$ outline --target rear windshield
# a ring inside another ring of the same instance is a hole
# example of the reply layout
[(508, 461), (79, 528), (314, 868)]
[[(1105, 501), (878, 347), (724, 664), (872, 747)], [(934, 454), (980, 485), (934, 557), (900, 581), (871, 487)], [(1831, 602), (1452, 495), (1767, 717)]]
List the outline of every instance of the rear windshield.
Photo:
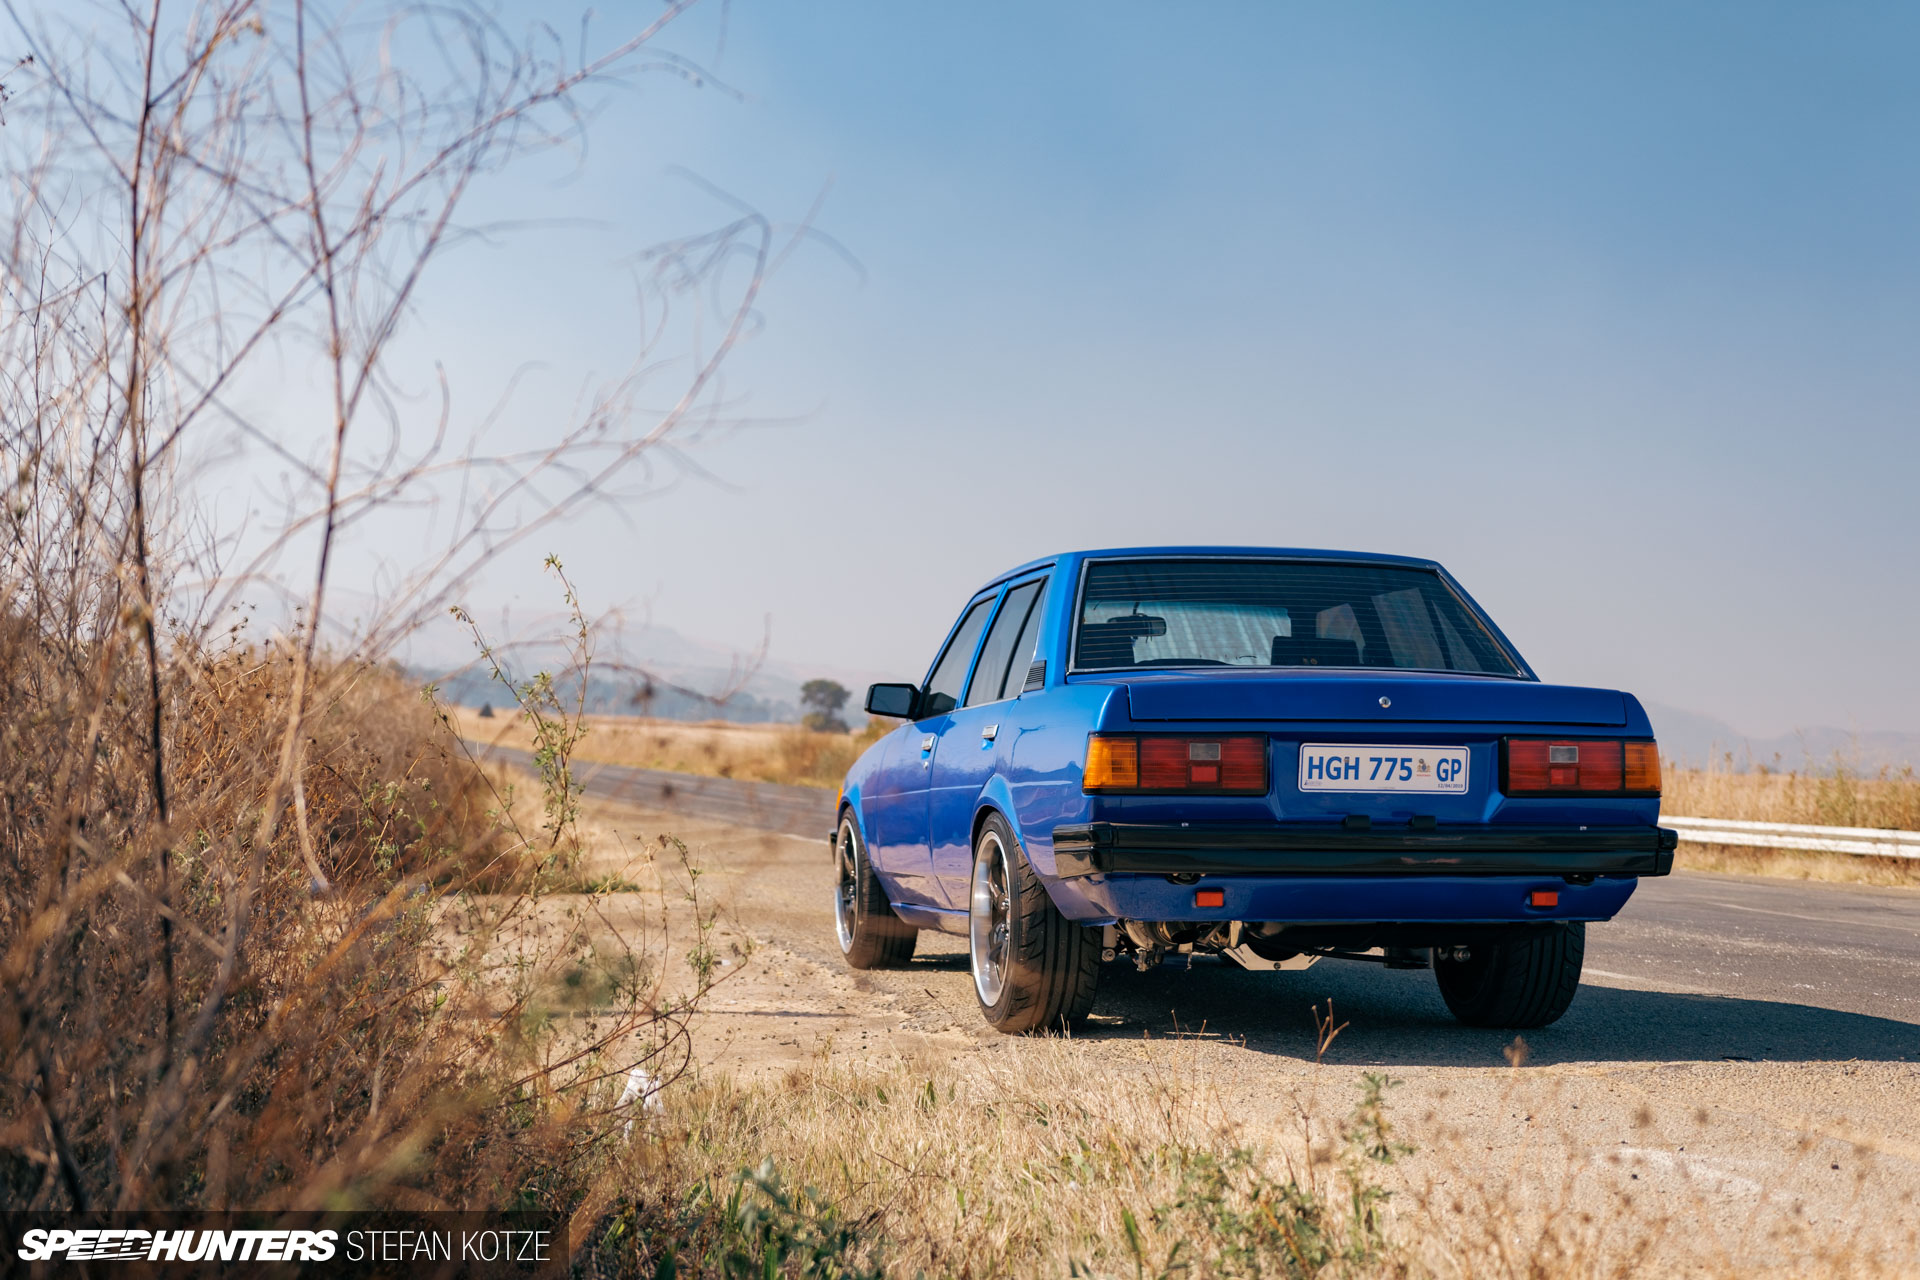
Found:
[(1086, 571), (1076, 639), (1075, 666), (1081, 670), (1173, 666), (1388, 668), (1443, 670), (1516, 676), (1524, 674), (1439, 576), (1430, 570), (1384, 565), (1276, 561), (1138, 560), (1093, 562)]

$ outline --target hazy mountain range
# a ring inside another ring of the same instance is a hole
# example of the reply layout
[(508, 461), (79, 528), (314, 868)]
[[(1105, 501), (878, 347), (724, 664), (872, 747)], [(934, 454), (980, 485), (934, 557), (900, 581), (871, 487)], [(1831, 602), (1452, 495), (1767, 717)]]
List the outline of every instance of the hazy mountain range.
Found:
[[(801, 715), (799, 691), (802, 683), (815, 678), (835, 679), (851, 692), (842, 714), (853, 723), (865, 719), (859, 709), (867, 684), (885, 677), (838, 667), (794, 664), (730, 650), (723, 646), (690, 638), (666, 627), (651, 626), (623, 635), (617, 652), (603, 644), (597, 653), (587, 681), (586, 708), (594, 713), (643, 715), (669, 719), (750, 722), (797, 722)], [(510, 692), (484, 667), (472, 664), (449, 672), (417, 664), (411, 670), (420, 679), (435, 682), (445, 700), (462, 705), (503, 707), (513, 702)], [(561, 645), (544, 643), (517, 647), (501, 658), (507, 677), (523, 682), (540, 670), (558, 672), (569, 659)], [(567, 687), (569, 699), (579, 686)]]
[(1746, 736), (1724, 721), (1705, 714), (1644, 701), (1664, 758), (1700, 767), (1710, 761), (1732, 764), (1736, 771), (1759, 765), (1789, 770), (1830, 770), (1837, 762), (1852, 770), (1871, 773), (1886, 769), (1896, 772), (1909, 766), (1920, 770), (1920, 733), (1849, 730), (1820, 726), (1771, 737)]

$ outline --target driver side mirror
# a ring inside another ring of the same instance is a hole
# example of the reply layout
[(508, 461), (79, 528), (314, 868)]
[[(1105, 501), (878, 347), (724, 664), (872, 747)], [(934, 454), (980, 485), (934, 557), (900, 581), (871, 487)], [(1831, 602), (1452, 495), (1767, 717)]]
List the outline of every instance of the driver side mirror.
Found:
[(870, 686), (865, 701), (865, 710), (871, 715), (912, 720), (918, 710), (920, 692), (916, 685), (900, 683), (878, 683)]

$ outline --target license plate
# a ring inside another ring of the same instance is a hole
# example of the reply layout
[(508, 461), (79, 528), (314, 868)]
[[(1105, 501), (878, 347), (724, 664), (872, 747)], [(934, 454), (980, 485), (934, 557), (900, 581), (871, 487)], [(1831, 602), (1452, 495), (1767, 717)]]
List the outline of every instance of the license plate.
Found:
[(1466, 747), (1445, 747), (1372, 744), (1303, 744), (1300, 750), (1299, 787), (1301, 791), (1442, 793), (1463, 794), (1468, 790), (1469, 752)]

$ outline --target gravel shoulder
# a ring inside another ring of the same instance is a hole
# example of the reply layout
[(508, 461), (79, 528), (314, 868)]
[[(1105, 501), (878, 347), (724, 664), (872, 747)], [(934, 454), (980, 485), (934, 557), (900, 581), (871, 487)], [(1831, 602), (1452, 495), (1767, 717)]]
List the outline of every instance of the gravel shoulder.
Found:
[[(1303, 1106), (1343, 1106), (1363, 1072), (1391, 1074), (1393, 1116), (1421, 1153), (1401, 1165), (1404, 1193), (1464, 1212), (1492, 1193), (1573, 1214), (1657, 1212), (1676, 1234), (1706, 1232), (1730, 1257), (1764, 1239), (1833, 1237), (1920, 1274), (1920, 1008), (1897, 968), (1847, 981), (1845, 954), (1807, 960), (1805, 988), (1743, 958), (1741, 939), (1712, 908), (1720, 876), (1675, 877), (1675, 904), (1658, 899), (1591, 933), (1586, 983), (1567, 1017), (1524, 1038), (1461, 1027), (1448, 1016), (1429, 975), (1327, 960), (1300, 974), (1250, 974), (1206, 962), (1137, 974), (1129, 963), (1108, 965), (1093, 1020), (1071, 1049), (1097, 1058), (1120, 1088), (1143, 1072), (1176, 1072), (1221, 1098), (1255, 1140), (1293, 1135)], [(856, 973), (843, 966), (832, 933), (827, 843), (599, 800), (589, 801), (607, 870), (669, 831), (687, 844), (704, 872), (701, 882), (723, 914), (718, 940), (735, 955), (696, 1036), (700, 1071), (777, 1080), (788, 1068), (813, 1060), (952, 1070), (1022, 1049), (984, 1026), (974, 1003), (962, 939), (924, 933), (914, 963), (904, 971)], [(1845, 923), (1834, 950), (1875, 953), (1874, 928), (1905, 947), (1904, 901), (1830, 901)], [(1339, 1032), (1319, 1054), (1317, 1023), (1329, 1013)]]

